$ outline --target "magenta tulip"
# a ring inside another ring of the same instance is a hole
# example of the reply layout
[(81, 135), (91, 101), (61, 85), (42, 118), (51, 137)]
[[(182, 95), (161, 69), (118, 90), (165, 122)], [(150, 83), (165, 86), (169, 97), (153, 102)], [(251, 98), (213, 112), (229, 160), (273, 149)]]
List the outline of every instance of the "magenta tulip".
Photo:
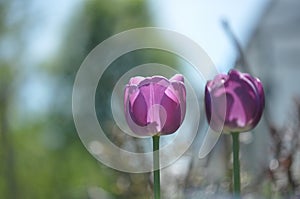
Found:
[(131, 130), (137, 135), (144, 136), (165, 135), (174, 133), (179, 128), (183, 121), (186, 110), (186, 92), (184, 82), (184, 76), (177, 74), (169, 80), (162, 76), (144, 77), (139, 76), (131, 78), (125, 89), (124, 100), (124, 111), (127, 122)]
[(205, 105), (207, 118), (210, 124), (211, 128), (218, 131), (222, 130), (224, 132), (244, 132), (253, 129), (259, 121), (263, 112), (265, 102), (263, 86), (258, 78), (255, 78), (246, 73), (242, 73), (236, 70), (231, 70), (228, 75), (220, 74), (215, 77), (214, 80), (207, 82), (205, 90)]

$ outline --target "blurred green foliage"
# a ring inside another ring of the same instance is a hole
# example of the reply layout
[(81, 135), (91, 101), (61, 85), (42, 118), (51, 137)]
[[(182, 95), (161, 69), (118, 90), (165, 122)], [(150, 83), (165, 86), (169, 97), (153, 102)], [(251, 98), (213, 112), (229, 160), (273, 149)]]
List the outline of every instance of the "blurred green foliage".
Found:
[[(59, 199), (74, 198), (90, 198), (89, 189), (93, 187), (100, 187), (110, 193), (113, 198), (145, 198), (149, 191), (148, 174), (127, 174), (110, 169), (99, 163), (89, 154), (80, 141), (73, 123), (71, 109), (71, 98), (72, 86), (77, 70), (87, 54), (98, 44), (114, 34), (131, 28), (148, 26), (149, 22), (148, 13), (143, 0), (135, 0), (125, 1), (121, 0), (103, 1), (90, 0), (82, 2), (82, 6), (76, 9), (69, 24), (65, 29), (60, 51), (53, 57), (40, 65), (40, 69), (55, 80), (55, 87), (51, 100), (50, 111), (33, 119), (14, 127), (14, 120), (7, 122), (9, 118), (9, 111), (2, 111), (8, 109), (13, 110), (10, 100), (6, 98), (0, 101), (1, 117), (1, 138), (2, 142), (0, 153), (1, 159), (0, 172), (0, 198), (20, 198), (24, 199), (43, 198)], [(17, 27), (4, 27), (6, 22), (13, 17), (15, 13), (6, 13), (11, 9), (11, 5), (19, 2), (15, 0), (10, 3), (2, 0), (0, 6), (1, 14), (6, 16), (0, 18), (1, 34), (0, 39), (5, 39), (2, 33), (12, 30), (22, 35), (21, 30), (27, 25), (21, 25)], [(1, 97), (8, 96), (8, 92), (3, 90), (9, 85), (14, 84), (16, 80), (8, 77), (14, 63), (11, 59), (6, 66), (1, 62)], [(99, 88), (101, 93), (107, 93), (112, 85), (110, 78), (116, 74), (116, 79), (123, 71), (118, 74), (109, 71), (102, 81), (106, 82), (107, 88)], [(134, 64), (135, 60), (141, 60), (140, 55), (133, 55), (122, 60), (116, 64), (127, 62), (128, 67)], [(131, 184), (130, 189), (126, 187), (127, 182)], [(22, 84), (19, 84), (17, 90), (22, 88)]]

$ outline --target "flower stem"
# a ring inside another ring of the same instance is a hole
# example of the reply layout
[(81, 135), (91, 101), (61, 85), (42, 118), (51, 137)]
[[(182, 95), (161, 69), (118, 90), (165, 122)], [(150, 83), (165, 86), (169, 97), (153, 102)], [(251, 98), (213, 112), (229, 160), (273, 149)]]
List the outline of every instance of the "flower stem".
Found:
[(159, 140), (160, 136), (156, 135), (152, 137), (153, 139), (153, 160), (154, 178), (154, 199), (160, 199), (160, 170), (159, 165), (160, 167), (159, 156)]
[(240, 170), (239, 153), (239, 133), (237, 132), (233, 133), (232, 132), (233, 148), (232, 146), (233, 154), (233, 191), (234, 197), (235, 199), (240, 198), (240, 192), (241, 194), (240, 187)]

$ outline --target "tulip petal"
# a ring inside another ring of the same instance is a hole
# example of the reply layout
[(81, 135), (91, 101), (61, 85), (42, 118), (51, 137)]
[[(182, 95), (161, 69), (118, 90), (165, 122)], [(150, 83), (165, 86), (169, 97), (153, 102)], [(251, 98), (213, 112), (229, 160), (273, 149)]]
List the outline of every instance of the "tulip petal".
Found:
[(126, 85), (124, 92), (124, 107), (125, 113), (128, 112), (129, 114), (129, 102), (130, 104), (129, 100), (130, 102), (129, 98), (136, 98), (136, 97), (138, 93), (138, 91), (137, 93), (138, 89), (137, 86), (132, 86)]
[[(229, 78), (230, 80), (226, 86), (227, 92), (230, 93), (233, 98), (233, 102), (232, 107), (228, 106), (228, 111), (227, 118), (232, 125), (232, 121), (235, 121), (235, 125), (230, 127), (231, 129), (240, 128), (252, 128), (251, 123), (254, 117), (257, 113), (258, 96), (255, 88), (251, 81), (246, 78), (244, 78), (243, 74), (233, 69), (229, 74)], [(229, 101), (229, 98), (226, 99)]]
[(160, 113), (159, 114), (159, 109), (154, 108), (150, 108), (155, 105), (160, 105), (160, 102), (163, 96), (165, 91), (167, 88), (169, 84), (168, 79), (157, 76), (152, 77), (154, 78), (147, 78), (143, 81), (140, 83), (139, 88), (140, 91), (144, 97), (146, 104), (147, 110), (151, 112), (149, 114), (148, 112), (147, 121), (149, 123), (151, 123), (156, 122), (160, 127), (160, 121), (159, 117)]
[[(175, 95), (176, 94), (172, 93), (172, 88), (171, 89), (167, 89), (167, 91), (165, 91), (170, 94), (168, 94), (165, 93), (162, 98), (161, 103), (162, 107), (164, 108), (167, 114), (167, 117), (164, 125), (162, 129), (162, 134), (167, 134), (174, 133), (179, 127), (181, 123), (181, 108), (179, 102), (178, 104), (178, 99), (174, 100), (173, 100)], [(172, 94), (170, 95), (171, 92)], [(171, 96), (173, 97), (168, 97)]]
[(255, 87), (258, 94), (258, 98), (259, 102), (258, 101), (259, 108), (256, 109), (258, 110), (253, 120), (253, 124), (256, 125), (259, 121), (262, 115), (265, 104), (264, 90), (261, 81), (257, 78), (255, 78), (248, 74), (245, 74), (245, 77), (251, 81)]
[[(151, 136), (155, 135), (156, 131), (156, 125), (151, 123), (146, 125), (147, 126), (141, 126), (137, 124), (137, 121), (134, 121), (133, 118), (135, 119), (135, 117), (132, 118), (132, 110), (130, 114), (130, 110), (129, 99), (124, 98), (125, 102), (124, 100), (125, 109), (124, 107), (125, 114), (125, 118), (127, 122), (129, 127), (136, 135), (143, 136)], [(125, 92), (126, 94), (126, 92), (130, 93), (129, 89), (130, 90), (135, 88), (133, 87), (126, 87)]]
[(206, 86), (210, 92), (211, 91), (214, 90), (215, 93), (213, 94), (216, 96), (220, 96), (224, 95), (226, 91), (224, 90), (226, 89), (221, 89), (219, 88), (224, 88), (224, 86), (228, 80), (228, 75), (220, 74), (218, 74), (213, 81), (208, 81)]
[[(125, 118), (127, 122), (129, 127), (136, 135), (143, 136), (152, 136), (155, 131), (155, 127), (151, 124), (143, 125), (147, 122), (143, 121), (137, 121), (137, 118), (133, 116), (134, 112), (132, 110), (132, 106), (138, 97), (140, 92), (139, 91), (137, 86), (129, 86), (127, 85), (125, 89), (124, 98), (124, 108)], [(130, 103), (130, 99), (131, 97), (131, 101)], [(144, 119), (145, 121), (145, 117), (143, 117)], [(144, 126), (139, 126), (142, 125)]]
[(204, 101), (205, 103), (205, 110), (208, 122), (210, 123), (211, 119), (212, 111), (212, 104), (211, 100), (212, 98), (210, 92), (210, 87), (207, 85), (210, 85), (211, 81), (208, 81), (205, 87)]
[[(186, 90), (184, 84), (181, 82), (171, 82), (171, 84), (170, 88), (171, 88), (172, 92), (166, 92), (167, 95), (172, 96), (168, 93), (174, 93), (174, 96), (175, 94), (177, 100), (176, 101), (180, 104), (181, 110), (181, 122), (182, 122), (185, 116), (186, 110)], [(165, 91), (169, 91), (170, 89), (168, 89)], [(174, 97), (173, 98), (174, 100)]]
[(224, 123), (226, 119), (227, 107), (228, 106), (230, 106), (230, 101), (227, 100), (228, 95), (226, 94), (224, 86), (222, 85), (218, 87), (214, 87), (214, 89), (210, 91), (208, 84), (207, 84), (205, 88), (205, 105), (206, 115), (209, 123), (212, 129), (213, 129), (217, 132), (219, 132), (223, 130)]
[(132, 78), (129, 80), (129, 85), (137, 85), (146, 78), (139, 76), (137, 76)]
[(144, 97), (138, 89), (129, 97), (129, 112), (132, 119), (137, 125), (142, 126), (146, 126), (147, 124), (147, 108), (146, 101)]
[(178, 81), (184, 83), (184, 78), (181, 74), (178, 74), (174, 75), (174, 76), (170, 78), (170, 82), (174, 81)]
[(244, 74), (245, 78), (246, 78), (250, 81), (252, 82), (255, 87), (261, 101), (260, 102), (261, 106), (262, 104), (262, 108), (261, 111), (264, 107), (265, 102), (264, 99), (264, 90), (261, 82), (258, 78), (254, 78), (254, 77), (248, 74)]

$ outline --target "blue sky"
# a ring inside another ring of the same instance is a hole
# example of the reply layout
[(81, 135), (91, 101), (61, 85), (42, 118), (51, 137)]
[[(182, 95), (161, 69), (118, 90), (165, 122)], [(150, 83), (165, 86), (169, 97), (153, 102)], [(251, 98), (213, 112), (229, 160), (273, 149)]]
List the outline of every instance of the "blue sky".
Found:
[(228, 0), (224, 1), (218, 0), (212, 0), (208, 1), (204, 0), (189, 0), (185, 1), (177, 0), (164, 0), (164, 1), (148, 0), (149, 6), (153, 14), (153, 18), (157, 26), (163, 27), (180, 32), (188, 36), (198, 43), (208, 54), (217, 66), (220, 72), (227, 72), (232, 66), (237, 57), (237, 53), (230, 42), (221, 25), (220, 20), (223, 18), (227, 19), (231, 26), (235, 35), (236, 35), (242, 45), (246, 46), (258, 22), (270, 0)]

